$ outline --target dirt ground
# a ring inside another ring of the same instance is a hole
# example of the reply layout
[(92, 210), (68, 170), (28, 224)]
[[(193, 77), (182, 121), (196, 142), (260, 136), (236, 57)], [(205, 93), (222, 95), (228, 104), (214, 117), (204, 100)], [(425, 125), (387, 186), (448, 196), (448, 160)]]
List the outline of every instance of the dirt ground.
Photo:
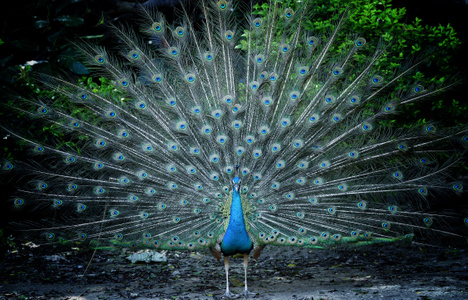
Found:
[[(416, 246), (394, 244), (351, 249), (330, 251), (280, 247), (266, 247), (259, 259), (250, 261), (248, 278), (249, 290), (255, 294), (254, 299), (347, 299), (468, 299), (468, 254), (466, 249), (421, 248)], [(1, 256), (0, 285), (0, 299), (72, 299), (76, 300), (111, 299), (224, 299), (225, 277), (223, 264), (210, 255), (208, 251), (195, 253), (185, 252), (166, 252), (167, 261), (156, 263), (132, 263), (124, 258), (131, 252), (115, 251), (97, 251), (94, 256), (92, 251), (79, 251), (66, 248), (39, 247), (32, 249), (24, 249), (14, 253), (8, 251)], [(238, 295), (243, 291), (243, 258), (231, 258), (230, 284), (232, 292)]]

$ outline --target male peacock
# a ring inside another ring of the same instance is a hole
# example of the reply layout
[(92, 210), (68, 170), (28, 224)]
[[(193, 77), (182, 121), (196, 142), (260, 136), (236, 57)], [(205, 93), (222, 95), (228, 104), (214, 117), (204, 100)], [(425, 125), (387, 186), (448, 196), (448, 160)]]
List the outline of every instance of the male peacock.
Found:
[[(408, 86), (408, 79), (424, 62), (416, 59), (391, 70), (383, 70), (381, 63), (386, 56), (389, 42), (374, 43), (370, 55), (364, 38), (359, 36), (337, 49), (336, 38), (346, 20), (346, 13), (327, 36), (303, 30), (313, 4), (308, 1), (295, 4), (298, 8), (282, 10), (276, 1), (270, 1), (268, 14), (247, 16), (246, 22), (235, 23), (235, 4), (223, 0), (199, 2), (203, 24), (192, 24), (186, 11), (179, 25), (167, 24), (162, 13), (141, 9), (141, 31), (150, 39), (149, 43), (129, 29), (113, 28), (120, 41), (117, 54), (84, 42), (78, 43), (91, 69), (113, 81), (116, 89), (105, 92), (90, 89), (69, 79), (42, 75), (37, 79), (56, 92), (50, 98), (24, 101), (14, 108), (38, 122), (46, 122), (59, 131), (60, 141), (52, 136), (45, 142), (4, 127), (6, 131), (31, 149), (25, 161), (2, 162), (3, 173), (19, 178), (18, 189), (11, 199), (13, 208), (20, 214), (34, 213), (30, 222), (11, 222), (17, 230), (42, 238), (43, 243), (78, 242), (99, 248), (110, 244), (117, 247), (195, 250), (208, 247), (218, 260), (223, 254), (228, 282), (229, 255), (244, 254), (245, 292), (247, 296), (247, 269), (249, 252), (257, 257), (265, 245), (284, 245), (317, 248), (387, 242), (446, 234), (458, 236), (442, 224), (451, 217), (426, 212), (432, 196), (451, 191), (462, 192), (462, 183), (450, 180), (447, 172), (462, 156), (468, 140), (468, 130), (464, 128), (444, 131), (431, 124), (404, 130), (392, 130), (383, 120), (404, 106), (436, 93), (445, 87), (425, 87), (416, 82)], [(450, 153), (444, 162), (437, 153)], [(368, 57), (358, 59), (359, 51)], [(227, 281), (226, 296), (231, 296)], [(73, 103), (64, 105), (63, 98)]]

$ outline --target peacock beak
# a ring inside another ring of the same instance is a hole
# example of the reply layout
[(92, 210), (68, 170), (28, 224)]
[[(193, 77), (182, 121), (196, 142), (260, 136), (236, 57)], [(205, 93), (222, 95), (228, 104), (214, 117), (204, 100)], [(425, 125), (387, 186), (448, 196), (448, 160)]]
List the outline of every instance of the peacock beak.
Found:
[(234, 190), (237, 192), (239, 191), (239, 183), (238, 185), (237, 183), (233, 185)]

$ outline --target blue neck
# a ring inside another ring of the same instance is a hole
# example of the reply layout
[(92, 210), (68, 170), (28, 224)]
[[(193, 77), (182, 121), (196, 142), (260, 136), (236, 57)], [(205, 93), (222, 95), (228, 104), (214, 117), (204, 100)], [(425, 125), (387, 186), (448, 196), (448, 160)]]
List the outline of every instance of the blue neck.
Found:
[(231, 207), (230, 212), (230, 218), (228, 226), (222, 242), (221, 247), (222, 253), (226, 256), (233, 255), (239, 253), (244, 254), (248, 254), (253, 247), (252, 241), (248, 235), (245, 225), (241, 199), (239, 192), (234, 189), (233, 192)]

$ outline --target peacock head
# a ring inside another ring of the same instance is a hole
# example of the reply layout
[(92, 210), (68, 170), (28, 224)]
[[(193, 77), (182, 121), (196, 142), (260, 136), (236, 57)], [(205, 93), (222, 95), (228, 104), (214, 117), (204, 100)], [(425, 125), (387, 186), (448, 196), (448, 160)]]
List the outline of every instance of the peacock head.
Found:
[(236, 192), (240, 191), (239, 190), (240, 184), (241, 181), (240, 178), (236, 176), (236, 177), (233, 178), (233, 187)]

